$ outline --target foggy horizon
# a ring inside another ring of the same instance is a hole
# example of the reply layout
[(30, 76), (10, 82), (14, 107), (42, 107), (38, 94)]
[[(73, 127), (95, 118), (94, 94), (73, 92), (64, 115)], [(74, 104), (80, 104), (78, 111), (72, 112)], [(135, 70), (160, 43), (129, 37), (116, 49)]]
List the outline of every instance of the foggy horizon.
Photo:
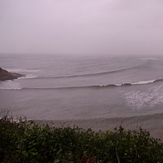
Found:
[(133, 1), (127, 0), (119, 1), (121, 0), (105, 0), (101, 1), (97, 0), (87, 0), (82, 1), (76, 0), (68, 0), (70, 1), (62, 0), (58, 1), (48, 0), (47, 1), (41, 0), (37, 1), (25, 0), (24, 1), (20, 0), (15, 1), (9, 0), (2, 0), (0, 3), (0, 54), (4, 53), (6, 54), (10, 53), (29, 54), (44, 54), (87, 55), (130, 55), (162, 55), (163, 48), (162, 44), (163, 40), (163, 1), (159, 0), (154, 1), (152, 0), (143, 0), (145, 1), (137, 0)]

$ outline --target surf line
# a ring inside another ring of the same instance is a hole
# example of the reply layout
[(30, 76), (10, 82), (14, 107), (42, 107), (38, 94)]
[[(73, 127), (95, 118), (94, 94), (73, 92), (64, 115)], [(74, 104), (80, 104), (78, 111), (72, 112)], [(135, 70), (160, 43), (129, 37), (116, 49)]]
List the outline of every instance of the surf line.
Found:
[(163, 81), (163, 78), (162, 80), (160, 79), (156, 80), (142, 81), (141, 81), (133, 83), (130, 83), (116, 84), (100, 85), (96, 85), (82, 86), (78, 86), (62, 87), (52, 87), (48, 88), (50, 87), (46, 88), (47, 87), (43, 88), (24, 88), (22, 89), (27, 89), (31, 90), (29, 89), (33, 90), (31, 89), (36, 90), (51, 90), (49, 89), (54, 90), (58, 90), (73, 89), (87, 89), (91, 88), (89, 89), (93, 88), (91, 89), (95, 88), (93, 89), (106, 88), (117, 87), (128, 86), (141, 85), (150, 84), (156, 82)]

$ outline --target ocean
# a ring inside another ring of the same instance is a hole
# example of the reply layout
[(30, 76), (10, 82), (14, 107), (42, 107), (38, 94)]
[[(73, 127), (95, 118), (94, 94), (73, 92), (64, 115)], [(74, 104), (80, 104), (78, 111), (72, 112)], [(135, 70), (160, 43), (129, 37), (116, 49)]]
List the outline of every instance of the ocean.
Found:
[(141, 127), (151, 131), (153, 135), (162, 138), (163, 128), (163, 57), (159, 56), (124, 56), (91, 55), (86, 56), (64, 55), (44, 55), (28, 54), (24, 55), (18, 54), (0, 54), (0, 67), (9, 71), (22, 74), (26, 76), (15, 80), (9, 81), (0, 81), (0, 100), (1, 116), (7, 111), (14, 116), (24, 116), (28, 119), (58, 122), (68, 122), (72, 124), (76, 124), (82, 127), (91, 127), (97, 129), (110, 129), (118, 125), (123, 125), (131, 128), (136, 127)]

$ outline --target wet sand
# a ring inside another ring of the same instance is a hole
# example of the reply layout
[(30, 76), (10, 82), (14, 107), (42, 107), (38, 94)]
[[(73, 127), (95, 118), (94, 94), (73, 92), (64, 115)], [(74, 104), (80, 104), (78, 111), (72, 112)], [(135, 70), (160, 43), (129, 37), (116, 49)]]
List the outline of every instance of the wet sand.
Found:
[[(114, 128), (119, 126), (121, 125), (126, 129), (139, 129), (139, 127), (148, 131), (149, 131), (151, 136), (155, 138), (157, 138), (163, 140), (163, 123), (161, 115), (159, 115), (158, 113), (157, 118), (152, 118), (152, 115), (150, 119), (149, 117), (145, 119), (146, 116), (137, 117), (121, 118), (102, 119), (82, 119), (66, 120), (35, 120), (36, 123), (39, 124), (43, 125), (48, 124), (55, 127), (64, 127), (71, 126), (69, 127), (77, 126), (85, 129), (90, 128), (96, 131), (100, 131), (99, 130), (103, 131), (110, 130), (114, 130)], [(137, 121), (134, 120), (137, 119)]]

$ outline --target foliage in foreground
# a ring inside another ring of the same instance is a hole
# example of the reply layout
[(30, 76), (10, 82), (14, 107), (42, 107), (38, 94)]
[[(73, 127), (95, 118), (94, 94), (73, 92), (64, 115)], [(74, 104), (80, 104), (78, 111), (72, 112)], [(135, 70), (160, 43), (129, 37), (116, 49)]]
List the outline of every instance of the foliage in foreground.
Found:
[(125, 130), (121, 126), (117, 128), (113, 131), (100, 132), (95, 132), (90, 129), (85, 130), (77, 127), (72, 128), (68, 127), (62, 128), (56, 128), (48, 126), (40, 126), (31, 122), (25, 120), (21, 120), (21, 118), (19, 122), (15, 122), (11, 117), (6, 116), (0, 119), (0, 162), (7, 163), (7, 162), (18, 163), (33, 163), (42, 162), (67, 163), (71, 162), (84, 163), (147, 163), (159, 163), (163, 162), (163, 143), (157, 139), (151, 138), (149, 132), (141, 129), (137, 130)]

